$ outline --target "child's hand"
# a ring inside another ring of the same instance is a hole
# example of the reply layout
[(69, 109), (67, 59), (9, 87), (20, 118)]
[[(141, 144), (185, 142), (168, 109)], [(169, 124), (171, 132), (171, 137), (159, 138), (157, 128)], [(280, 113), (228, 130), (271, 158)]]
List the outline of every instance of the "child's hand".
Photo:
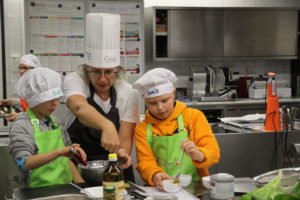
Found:
[(200, 150), (199, 152), (197, 145), (196, 147), (195, 143), (187, 139), (186, 139), (182, 141), (181, 146), (181, 147), (185, 153), (186, 154), (190, 157), (191, 157), (192, 160), (195, 160), (199, 162), (203, 162), (204, 160), (204, 155)]
[(86, 158), (87, 160), (87, 157), (84, 151), (84, 150), (79, 147), (79, 144), (73, 144), (72, 149), (71, 147), (72, 154), (73, 152), (73, 157), (76, 161), (85, 166), (88, 164)]
[(76, 159), (78, 162), (78, 157), (77, 159), (75, 155), (73, 151), (72, 153), (72, 148), (73, 148), (79, 157), (79, 159), (82, 159), (82, 161), (86, 162), (87, 157), (84, 151), (81, 149), (79, 144), (77, 144), (75, 143), (70, 146), (63, 148), (62, 149), (62, 156), (63, 156)]
[(162, 181), (168, 179), (172, 178), (167, 174), (163, 172), (157, 172), (159, 173), (155, 173), (153, 176), (152, 180), (154, 184), (158, 189), (163, 190), (163, 188)]
[(16, 117), (17, 119), (18, 113), (14, 112), (7, 114), (5, 119), (9, 121), (15, 121)]
[(12, 104), (12, 100), (10, 99), (2, 99), (4, 100), (0, 100), (0, 105), (11, 105)]

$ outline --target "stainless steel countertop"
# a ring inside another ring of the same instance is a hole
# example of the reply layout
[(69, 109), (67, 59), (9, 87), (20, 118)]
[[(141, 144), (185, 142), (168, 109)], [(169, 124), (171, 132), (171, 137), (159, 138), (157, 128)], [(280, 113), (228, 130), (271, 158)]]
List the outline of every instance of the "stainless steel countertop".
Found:
[[(238, 105), (252, 105), (263, 104), (265, 103), (265, 99), (257, 99), (241, 98), (237, 100), (227, 101), (212, 102), (196, 101), (189, 101), (183, 102), (188, 106), (212, 106), (219, 105), (223, 106)], [(293, 97), (289, 98), (281, 98), (279, 99), (279, 103), (300, 103), (300, 97)]]
[(0, 147), (7, 147), (8, 146), (9, 138), (10, 137), (6, 136), (4, 137), (0, 137)]

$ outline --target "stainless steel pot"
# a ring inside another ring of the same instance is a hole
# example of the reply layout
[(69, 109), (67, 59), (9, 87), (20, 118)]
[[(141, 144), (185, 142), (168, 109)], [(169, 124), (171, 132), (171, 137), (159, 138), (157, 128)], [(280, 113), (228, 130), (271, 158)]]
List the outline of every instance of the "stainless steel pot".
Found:
[(78, 165), (81, 170), (81, 175), (84, 180), (88, 183), (94, 186), (98, 186), (102, 185), (103, 179), (103, 173), (109, 163), (108, 160), (96, 160), (94, 161), (88, 161), (88, 164), (85, 166), (81, 165)]

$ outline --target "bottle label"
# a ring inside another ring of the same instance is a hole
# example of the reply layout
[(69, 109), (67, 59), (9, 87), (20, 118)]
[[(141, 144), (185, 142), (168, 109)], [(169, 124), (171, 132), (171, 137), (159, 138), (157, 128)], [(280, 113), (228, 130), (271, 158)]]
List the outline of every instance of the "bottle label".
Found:
[(115, 187), (108, 186), (104, 186), (103, 189), (103, 199), (106, 200), (116, 200), (116, 194)]
[(116, 190), (116, 200), (125, 200), (125, 196), (124, 181), (120, 181), (118, 182), (103, 182), (103, 186), (105, 187), (110, 186), (115, 188)]

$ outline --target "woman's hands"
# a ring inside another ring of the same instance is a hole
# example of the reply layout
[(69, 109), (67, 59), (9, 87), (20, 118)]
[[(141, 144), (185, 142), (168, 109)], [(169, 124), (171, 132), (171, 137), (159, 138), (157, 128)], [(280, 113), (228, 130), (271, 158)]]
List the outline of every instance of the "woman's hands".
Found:
[(121, 163), (120, 168), (122, 169), (126, 169), (131, 166), (132, 162), (132, 161), (131, 157), (128, 154), (124, 149), (119, 149), (119, 151), (117, 153), (119, 160), (120, 158)]
[(102, 147), (106, 150), (112, 153), (112, 152), (116, 152), (118, 150), (120, 143), (119, 136), (117, 131), (114, 125), (111, 121), (107, 120), (106, 126), (102, 129), (101, 144)]
[(71, 95), (71, 96), (67, 98), (66, 104), (68, 108), (72, 111), (83, 125), (99, 130), (103, 130), (102, 131), (101, 141), (99, 141), (99, 145), (100, 145), (106, 150), (110, 152), (115, 152), (119, 149), (120, 141), (118, 133), (113, 123), (105, 117), (98, 112), (93, 106), (88, 103), (86, 98), (84, 96), (80, 95)]
[(201, 152), (195, 144), (195, 143), (189, 140), (190, 139), (186, 139), (182, 141), (181, 146), (181, 147), (185, 153), (186, 154), (190, 157), (191, 157), (192, 160), (195, 160), (199, 162), (203, 162), (204, 160), (204, 156), (203, 152)]
[(164, 172), (157, 172), (159, 173), (155, 173), (153, 176), (152, 181), (157, 188), (161, 190), (163, 190), (163, 186), (162, 181), (165, 180), (172, 178), (167, 174)]

